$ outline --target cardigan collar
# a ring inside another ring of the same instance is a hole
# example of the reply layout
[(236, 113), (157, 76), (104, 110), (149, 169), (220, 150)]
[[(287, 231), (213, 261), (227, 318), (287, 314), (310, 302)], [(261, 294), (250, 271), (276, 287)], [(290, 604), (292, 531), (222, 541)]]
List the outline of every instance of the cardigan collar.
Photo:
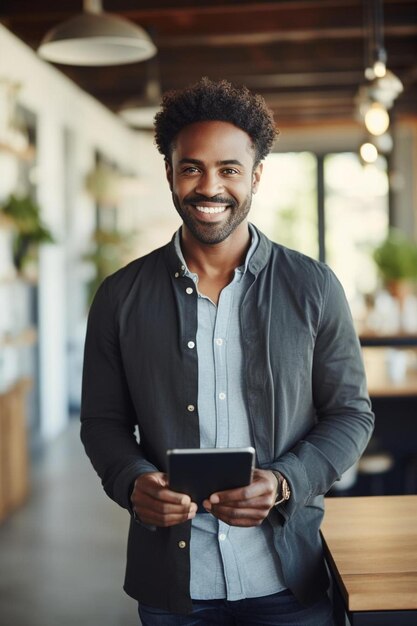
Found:
[[(251, 226), (256, 232), (259, 238), (258, 245), (249, 259), (248, 270), (255, 276), (264, 268), (267, 263), (270, 256), (272, 246), (271, 242), (261, 231), (251, 224)], [(184, 276), (186, 272), (186, 267), (183, 260), (178, 255), (176, 250), (175, 241), (176, 234), (175, 232), (172, 238), (165, 248), (167, 262), (168, 264), (169, 270), (173, 277), (177, 278), (180, 276)]]

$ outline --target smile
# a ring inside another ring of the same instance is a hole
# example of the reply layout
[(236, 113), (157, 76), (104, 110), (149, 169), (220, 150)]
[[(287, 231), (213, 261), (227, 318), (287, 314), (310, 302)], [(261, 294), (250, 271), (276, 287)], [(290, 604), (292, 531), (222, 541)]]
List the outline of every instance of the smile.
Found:
[(195, 205), (195, 208), (200, 212), (210, 214), (221, 213), (225, 211), (227, 207), (227, 205), (219, 206), (216, 207), (200, 206)]

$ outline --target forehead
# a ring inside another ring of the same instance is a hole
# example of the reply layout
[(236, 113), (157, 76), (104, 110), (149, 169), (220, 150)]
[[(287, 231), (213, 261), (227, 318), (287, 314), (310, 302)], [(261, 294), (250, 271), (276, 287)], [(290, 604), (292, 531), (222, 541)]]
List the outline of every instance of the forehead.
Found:
[(233, 160), (231, 159), (249, 160), (253, 162), (255, 153), (252, 141), (249, 135), (244, 131), (231, 123), (222, 121), (203, 121), (190, 124), (183, 128), (178, 134), (173, 145), (172, 156), (174, 160), (188, 158), (193, 158), (201, 160)]

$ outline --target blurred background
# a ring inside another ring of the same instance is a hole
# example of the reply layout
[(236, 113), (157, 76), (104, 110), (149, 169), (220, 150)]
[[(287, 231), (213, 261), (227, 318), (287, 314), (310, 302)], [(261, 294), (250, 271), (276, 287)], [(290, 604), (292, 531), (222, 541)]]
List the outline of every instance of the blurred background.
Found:
[(191, 84), (201, 77), (226, 78), (262, 94), (273, 111), (281, 135), (265, 164), (261, 187), (253, 203), (252, 221), (271, 238), (329, 264), (344, 285), (361, 342), (376, 419), (375, 434), (364, 457), (332, 490), (330, 496), (417, 493), (417, 22), (416, 0), (306, 0), (254, 2), (231, 0), (64, 0), (2, 1), (0, 8), (0, 623), (37, 626), (84, 624), (137, 624), (135, 604), (121, 592), (128, 516), (107, 499), (77, 440), (84, 336), (89, 305), (100, 280), (126, 263), (168, 241), (179, 224), (165, 179), (163, 162), (153, 143), (153, 122), (162, 92)]

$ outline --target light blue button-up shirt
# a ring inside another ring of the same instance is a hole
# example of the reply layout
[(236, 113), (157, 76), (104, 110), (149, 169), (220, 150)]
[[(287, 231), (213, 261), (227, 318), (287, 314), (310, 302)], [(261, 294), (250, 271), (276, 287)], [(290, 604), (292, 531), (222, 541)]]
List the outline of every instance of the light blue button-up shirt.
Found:
[[(246, 271), (251, 256), (256, 248), (259, 239), (255, 230), (249, 224), (252, 240), (244, 264), (235, 270), (233, 280), (222, 290), (217, 307), (209, 298), (198, 292), (198, 328), (197, 332), (198, 376), (198, 405), (201, 447), (241, 447), (253, 445), (253, 441), (244, 389), (243, 374), (243, 355), (239, 317), (240, 306), (250, 282), (250, 276)], [(210, 514), (198, 514), (193, 521), (190, 548), (191, 570), (190, 592), (193, 599), (221, 599), (236, 600), (273, 594), (285, 588), (279, 559), (274, 549), (272, 528), (266, 519), (260, 527), (242, 528), (227, 525)], [(187, 267), (180, 246), (180, 230), (175, 237), (176, 251), (186, 267), (186, 274), (192, 278), (198, 288), (198, 275), (190, 272)]]

